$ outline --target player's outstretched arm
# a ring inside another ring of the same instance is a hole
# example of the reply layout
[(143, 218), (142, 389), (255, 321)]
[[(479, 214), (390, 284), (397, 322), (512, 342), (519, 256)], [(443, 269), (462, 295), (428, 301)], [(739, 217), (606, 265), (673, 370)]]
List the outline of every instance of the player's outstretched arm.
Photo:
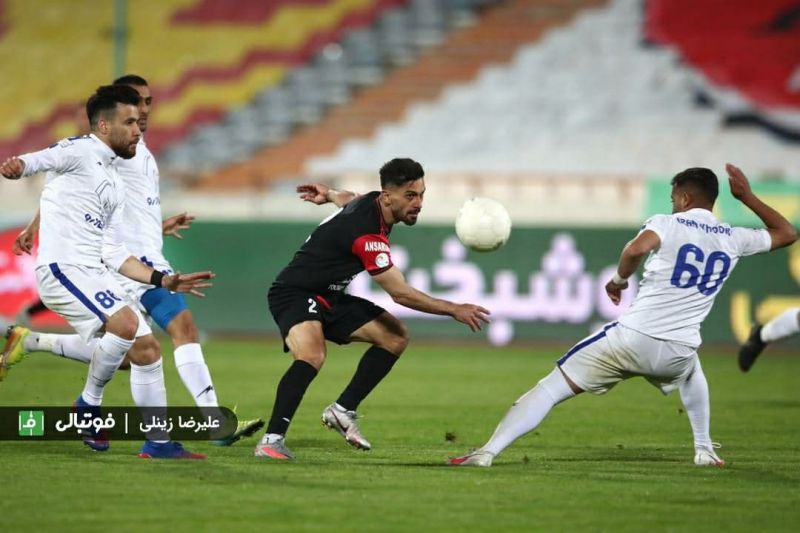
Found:
[(177, 273), (169, 275), (163, 277), (161, 286), (171, 291), (176, 292), (188, 293), (198, 297), (205, 297), (204, 293), (198, 290), (213, 287), (213, 284), (208, 281), (215, 277), (215, 273), (210, 271), (197, 272), (186, 274)]
[(650, 230), (644, 230), (632, 240), (626, 244), (621, 253), (617, 269), (617, 274), (606, 284), (605, 289), (609, 297), (614, 305), (618, 305), (621, 299), (621, 292), (629, 286), (627, 279), (637, 271), (644, 258), (653, 250), (660, 246), (660, 239), (656, 233)]
[(199, 289), (209, 288), (213, 285), (208, 281), (215, 277), (214, 273), (210, 271), (183, 274), (179, 273), (166, 275), (144, 264), (133, 256), (129, 256), (120, 266), (119, 273), (129, 278), (144, 284), (151, 284), (158, 288), (165, 288), (174, 292), (188, 293), (200, 297), (205, 297)]
[(37, 210), (36, 215), (16, 238), (14, 243), (12, 246), (12, 251), (15, 255), (30, 254), (32, 250), (34, 241), (39, 230), (40, 218), (40, 211)]
[(6, 159), (0, 166), (0, 175), (8, 179), (18, 179), (22, 177), (25, 169), (25, 162), (21, 159), (15, 156)]
[(797, 229), (782, 215), (759, 199), (752, 191), (748, 180), (742, 171), (737, 167), (728, 163), (725, 168), (729, 176), (729, 183), (732, 195), (744, 204), (760, 218), (765, 225), (772, 241), (771, 250), (787, 246), (795, 242), (798, 237)]
[(162, 234), (165, 236), (172, 236), (177, 239), (181, 240), (183, 238), (180, 234), (179, 231), (185, 230), (190, 228), (191, 224), (196, 218), (186, 212), (184, 212), (167, 218), (162, 221)]
[(450, 316), (456, 320), (469, 326), (472, 331), (480, 331), (484, 323), (490, 323), (488, 316), (490, 311), (480, 306), (473, 304), (458, 304), (445, 300), (434, 298), (408, 285), (401, 271), (393, 266), (386, 271), (372, 277), (392, 298), (396, 303), (415, 310), (431, 314)]
[(323, 184), (300, 184), (296, 189), (299, 194), (301, 199), (318, 205), (322, 205), (330, 202), (341, 208), (359, 195), (350, 191), (341, 191), (335, 190)]

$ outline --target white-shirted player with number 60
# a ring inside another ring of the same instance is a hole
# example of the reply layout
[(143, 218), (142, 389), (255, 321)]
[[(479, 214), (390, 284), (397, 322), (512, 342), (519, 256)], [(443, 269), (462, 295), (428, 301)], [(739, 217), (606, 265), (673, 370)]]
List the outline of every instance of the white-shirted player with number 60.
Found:
[(678, 388), (693, 431), (695, 452), (694, 463), (700, 466), (723, 466), (724, 462), (716, 453), (710, 437), (710, 411), (708, 387), (697, 353), (701, 343), (700, 328), (722, 286), (741, 257), (769, 251), (789, 245), (797, 239), (797, 231), (785, 218), (754, 195), (744, 174), (730, 163), (727, 168), (731, 193), (762, 220), (767, 229), (732, 227), (717, 220), (712, 212), (719, 188), (716, 175), (707, 168), (689, 168), (672, 178), (672, 215), (655, 215), (643, 225), (638, 235), (623, 248), (616, 276), (605, 286), (612, 303), (618, 304), (630, 277), (649, 253), (643, 277), (635, 300), (619, 319), (578, 343), (559, 360), (555, 369), (515, 402), (486, 444), (474, 452), (449, 460), (452, 465), (490, 466), (495, 457), (518, 438), (536, 428), (555, 405), (584, 391), (602, 395), (624, 379), (641, 375), (665, 394)]
[[(147, 377), (131, 384), (134, 400), (138, 407), (166, 408), (166, 397), (159, 345), (135, 304), (112, 275), (109, 268), (142, 283), (202, 296), (198, 289), (210, 286), (211, 272), (166, 275), (144, 264), (129, 252), (122, 239), (125, 189), (117, 168), (120, 160), (134, 158), (141, 133), (137, 124), (139, 93), (130, 86), (100, 86), (87, 102), (87, 113), (92, 131), (91, 135), (67, 139), (41, 151), (10, 158), (0, 165), (0, 174), (11, 180), (44, 171), (48, 172), (41, 198), (40, 244), (36, 272), (40, 296), (45, 304), (65, 318), (86, 342), (102, 330), (102, 336), (93, 354), (85, 387), (75, 404), (79, 412), (99, 416), (104, 388), (128, 352), (131, 360), (146, 371)], [(189, 452), (162, 433), (146, 441), (140, 455), (144, 457), (177, 458), (202, 458), (206, 456)], [(108, 450), (108, 441), (100, 431), (84, 434), (84, 442), (94, 451)]]

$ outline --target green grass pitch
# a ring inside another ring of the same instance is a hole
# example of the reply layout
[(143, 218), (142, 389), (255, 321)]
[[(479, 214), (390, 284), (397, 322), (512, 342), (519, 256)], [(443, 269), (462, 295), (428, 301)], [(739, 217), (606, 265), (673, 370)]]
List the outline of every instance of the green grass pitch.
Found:
[[(800, 524), (800, 357), (768, 353), (747, 376), (738, 372), (732, 352), (707, 351), (702, 358), (712, 393), (712, 437), (724, 445), (719, 454), (729, 462), (725, 469), (694, 467), (691, 431), (677, 393), (665, 397), (641, 379), (627, 381), (603, 397), (583, 395), (557, 407), (534, 433), (520, 439), (488, 469), (446, 467), (445, 460), (483, 443), (512, 402), (550, 370), (559, 353), (553, 349), (413, 343), (386, 381), (361, 406), (363, 432), (374, 444), (371, 452), (351, 450), (336, 433), (321, 427), (319, 414), (347, 383), (363, 347), (332, 347), (325, 367), (309, 390), (286, 439), (299, 460), (290, 464), (253, 458), (254, 437), (227, 448), (186, 441), (187, 448), (208, 453), (208, 461), (147, 461), (136, 458), (139, 442), (114, 442), (107, 454), (92, 453), (78, 442), (0, 442), (0, 528), (4, 531), (28, 530), (313, 531), (642, 531), (796, 531)], [(276, 341), (217, 341), (204, 346), (220, 400), (244, 417), (268, 417), (277, 383), (289, 363)], [(0, 405), (69, 405), (81, 389), (87, 367), (49, 355), (33, 354), (13, 369), (0, 387)], [(171, 405), (192, 405), (175, 369), (169, 349), (165, 349), (165, 367)], [(106, 404), (131, 404), (127, 374), (121, 373), (107, 387)]]

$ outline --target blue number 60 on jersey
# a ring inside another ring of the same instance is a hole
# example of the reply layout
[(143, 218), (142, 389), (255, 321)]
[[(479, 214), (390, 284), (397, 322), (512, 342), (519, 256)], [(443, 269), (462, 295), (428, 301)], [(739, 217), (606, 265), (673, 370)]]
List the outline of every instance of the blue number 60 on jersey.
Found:
[[(716, 292), (730, 272), (731, 258), (723, 252), (715, 251), (708, 254), (707, 259), (704, 251), (694, 244), (684, 244), (678, 251), (676, 263), (671, 276), (671, 285), (680, 288), (688, 288), (695, 287), (703, 294), (708, 296)], [(714, 273), (718, 263), (722, 265), (719, 272)], [(703, 268), (702, 275), (699, 268)]]

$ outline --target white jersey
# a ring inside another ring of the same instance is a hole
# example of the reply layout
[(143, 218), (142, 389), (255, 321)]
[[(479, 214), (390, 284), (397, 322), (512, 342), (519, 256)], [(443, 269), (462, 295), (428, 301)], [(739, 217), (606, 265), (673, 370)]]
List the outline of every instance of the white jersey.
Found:
[(104, 264), (115, 270), (131, 255), (122, 241), (122, 218), (125, 190), (117, 170), (119, 158), (107, 145), (93, 135), (65, 139), (44, 150), (19, 156), (25, 163), (24, 176), (47, 171), (45, 184), (40, 201), (40, 241), (37, 266), (55, 263), (104, 268)]
[(769, 251), (771, 247), (771, 239), (767, 230), (732, 227), (717, 220), (710, 210), (697, 208), (681, 213), (654, 216), (644, 223), (641, 231), (651, 230), (660, 237), (660, 247), (652, 252), (645, 263), (644, 272), (636, 298), (619, 319), (620, 324), (654, 338), (672, 341), (696, 348), (701, 344), (700, 325), (711, 310), (715, 297), (741, 257)]
[(160, 205), (159, 174), (155, 158), (145, 144), (143, 139), (139, 141), (134, 158), (120, 161), (117, 167), (126, 187), (126, 206), (123, 217), (124, 221), (123, 240), (130, 251), (138, 258), (147, 257), (149, 261), (154, 261), (161, 257), (163, 243), (162, 234), (162, 214)]

